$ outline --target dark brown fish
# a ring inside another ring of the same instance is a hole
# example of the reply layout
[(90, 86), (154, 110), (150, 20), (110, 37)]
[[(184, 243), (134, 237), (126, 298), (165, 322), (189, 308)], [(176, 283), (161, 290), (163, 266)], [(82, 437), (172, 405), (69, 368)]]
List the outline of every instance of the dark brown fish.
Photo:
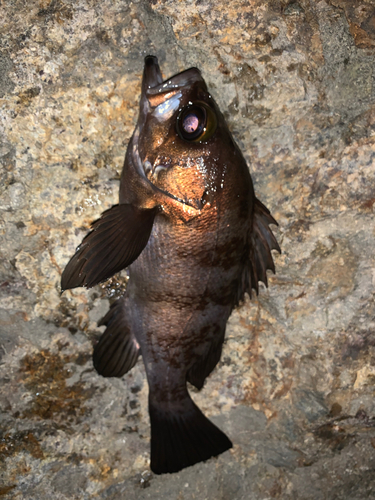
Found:
[(94, 365), (99, 374), (108, 377), (121, 377), (132, 368), (142, 353), (149, 386), (149, 409), (151, 424), (151, 469), (156, 473), (174, 472), (219, 454), (233, 446), (225, 434), (206, 418), (192, 400), (187, 389), (187, 380), (199, 390), (220, 359), (227, 320), (234, 306), (253, 288), (258, 292), (258, 282), (263, 281), (267, 285), (266, 269), (275, 270), (271, 249), (281, 250), (268, 225), (276, 223), (268, 210), (255, 196), (248, 167), (198, 69), (191, 68), (163, 82), (156, 57), (148, 56), (145, 61), (138, 123), (128, 146), (120, 186), (119, 204), (106, 211), (92, 226), (92, 231), (85, 237), (63, 272), (61, 285), (63, 290), (81, 286), (91, 287), (107, 279), (125, 267), (129, 267), (129, 283), (124, 297), (115, 303), (100, 324), (108, 326), (94, 351)]

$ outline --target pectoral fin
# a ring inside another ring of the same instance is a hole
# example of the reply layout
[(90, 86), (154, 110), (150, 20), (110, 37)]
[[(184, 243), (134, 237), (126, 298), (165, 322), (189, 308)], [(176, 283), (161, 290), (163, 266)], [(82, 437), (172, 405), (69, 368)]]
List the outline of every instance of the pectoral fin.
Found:
[(66, 267), (62, 274), (61, 285), (62, 290), (83, 286), (91, 287), (107, 279), (128, 266), (138, 257), (147, 244), (158, 208), (148, 209), (139, 209), (129, 204), (122, 204), (114, 206), (102, 214), (101, 218), (92, 224), (92, 229), (85, 237)]
[(242, 273), (237, 296), (237, 303), (242, 300), (245, 292), (251, 296), (251, 290), (255, 288), (257, 295), (259, 290), (259, 281), (262, 281), (267, 287), (268, 285), (266, 270), (269, 269), (275, 272), (275, 267), (272, 255), (270, 250), (276, 250), (281, 254), (281, 250), (274, 235), (269, 227), (270, 224), (278, 225), (276, 221), (272, 216), (269, 210), (257, 199), (255, 199), (253, 219), (253, 225), (249, 243), (250, 251)]

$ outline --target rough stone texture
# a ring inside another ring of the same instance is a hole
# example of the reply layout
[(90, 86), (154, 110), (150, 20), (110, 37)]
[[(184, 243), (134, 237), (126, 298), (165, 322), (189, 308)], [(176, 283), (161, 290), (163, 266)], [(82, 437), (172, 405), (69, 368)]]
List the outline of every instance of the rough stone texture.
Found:
[[(374, 256), (375, 234), (375, 4), (373, 0), (237, 0), (233, 1), (119, 0), (6, 0), (0, 8), (0, 497), (10, 499), (214, 499), (359, 500), (375, 497), (375, 353)], [(126, 147), (137, 117), (143, 56), (156, 54), (166, 77), (194, 65), (201, 69), (249, 163), (258, 196), (269, 207), (281, 226), (276, 231), (284, 254), (275, 257), (277, 272), (266, 289), (232, 313), (222, 360), (200, 393), (192, 392), (201, 409), (224, 429), (235, 443), (232, 451), (173, 475), (155, 476), (149, 472), (149, 429), (145, 373), (141, 362), (122, 379), (103, 379), (96, 374), (91, 363), (92, 344), (100, 333), (96, 322), (126, 286), (126, 273), (92, 290), (77, 289), (60, 296), (60, 273), (93, 220), (117, 201), (118, 182)]]

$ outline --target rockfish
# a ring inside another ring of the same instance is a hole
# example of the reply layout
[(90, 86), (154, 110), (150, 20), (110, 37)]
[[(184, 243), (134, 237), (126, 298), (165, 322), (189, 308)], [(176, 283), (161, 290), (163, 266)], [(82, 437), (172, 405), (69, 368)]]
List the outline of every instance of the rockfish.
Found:
[(120, 184), (119, 203), (103, 213), (83, 240), (63, 272), (61, 284), (62, 290), (83, 286), (90, 287), (106, 280), (124, 268), (128, 268), (129, 280), (125, 295), (114, 304), (99, 324), (107, 327), (94, 350), (93, 361), (97, 372), (106, 377), (121, 377), (134, 366), (139, 355), (143, 357), (149, 388), (149, 411), (151, 426), (151, 469), (157, 474), (175, 472), (228, 450), (233, 445), (228, 437), (204, 415), (191, 399), (187, 387), (188, 381), (199, 390), (220, 359), (227, 320), (234, 307), (262, 281), (267, 285), (266, 269), (275, 270), (271, 249), (281, 250), (268, 224), (277, 224), (267, 208), (256, 198), (248, 167), (198, 69), (191, 68), (164, 81), (156, 57), (148, 56), (145, 60), (138, 122), (128, 145)]

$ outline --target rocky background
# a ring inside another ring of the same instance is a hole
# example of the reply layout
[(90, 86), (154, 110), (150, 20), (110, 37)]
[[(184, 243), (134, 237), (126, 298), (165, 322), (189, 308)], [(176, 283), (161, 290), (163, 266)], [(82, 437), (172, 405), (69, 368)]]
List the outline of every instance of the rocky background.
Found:
[[(0, 6), (0, 499), (206, 499), (303, 500), (375, 498), (375, 307), (374, 302), (375, 184), (375, 0), (235, 0), (231, 2), (158, 0), (5, 0)], [(235, 447), (219, 457), (172, 475), (156, 476), (149, 471), (149, 425), (147, 409), (147, 387), (142, 361), (122, 379), (105, 379), (95, 374), (91, 360), (92, 347), (101, 332), (96, 323), (126, 287), (126, 273), (90, 290), (77, 289), (60, 296), (60, 273), (92, 222), (116, 201), (125, 149), (137, 119), (143, 59), (146, 54), (157, 55), (165, 77), (194, 65), (200, 68), (249, 164), (258, 197), (269, 207), (280, 225), (275, 231), (284, 253), (275, 256), (277, 275), (269, 277), (270, 286), (235, 310), (230, 318), (222, 360), (200, 393), (192, 392), (201, 409), (231, 437)]]

